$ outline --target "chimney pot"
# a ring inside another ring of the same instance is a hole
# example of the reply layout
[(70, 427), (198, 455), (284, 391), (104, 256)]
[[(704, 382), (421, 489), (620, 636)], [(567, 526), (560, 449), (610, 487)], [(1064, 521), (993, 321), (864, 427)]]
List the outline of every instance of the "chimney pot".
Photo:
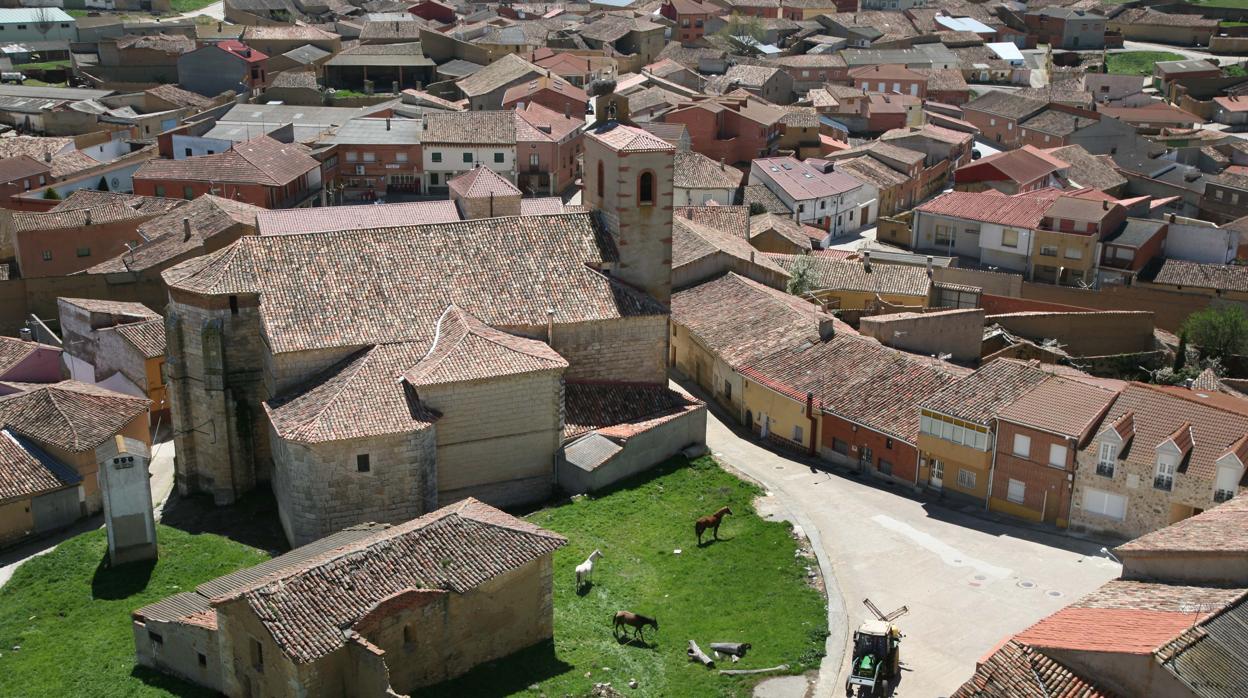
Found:
[(387, 117), (385, 121), (386, 123), (386, 129), (387, 131), (391, 130), (391, 121), (390, 117)]
[(184, 237), (184, 241), (189, 241), (191, 237), (192, 232), (191, 223), (189, 217), (183, 217), (182, 220)]
[(1108, 210), (1109, 208), (1109, 201), (1107, 200), (1103, 200), (1103, 210)]
[(33, 341), (33, 334), (32, 330), (28, 327), (22, 327), (19, 331), (19, 338), (23, 341), (29, 342)]
[(869, 272), (871, 269), (870, 251), (865, 249), (862, 253), (863, 266), (865, 270)]
[(91, 209), (85, 209), (84, 212), (85, 219), (85, 223), (87, 226), (91, 225), (92, 221)]

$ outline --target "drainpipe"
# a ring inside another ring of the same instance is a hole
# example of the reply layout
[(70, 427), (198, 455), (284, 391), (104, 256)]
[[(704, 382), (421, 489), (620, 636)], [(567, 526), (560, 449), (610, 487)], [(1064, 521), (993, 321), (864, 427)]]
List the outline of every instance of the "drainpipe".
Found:
[(817, 437), (818, 421), (813, 409), (813, 392), (808, 392), (806, 398), (806, 408), (807, 416), (810, 422), (810, 440), (809, 455), (815, 457), (817, 453)]
[(999, 429), (999, 420), (993, 419), (992, 428), (989, 434), (990, 445), (992, 449), (992, 457), (986, 491), (985, 504), (984, 508), (986, 513), (991, 510), (989, 506), (995, 473), (995, 468), (997, 456), (997, 450), (994, 435)]

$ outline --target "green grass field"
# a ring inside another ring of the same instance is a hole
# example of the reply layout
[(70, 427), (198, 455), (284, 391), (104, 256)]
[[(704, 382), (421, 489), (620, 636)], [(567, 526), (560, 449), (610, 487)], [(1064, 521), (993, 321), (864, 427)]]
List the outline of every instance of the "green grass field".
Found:
[[(702, 458), (685, 467), (681, 458), (603, 497), (582, 499), (535, 513), (530, 520), (568, 536), (570, 543), (555, 555), (555, 646), (541, 646), (477, 670), (458, 680), (416, 694), (424, 696), (586, 695), (595, 683), (608, 682), (631, 696), (748, 696), (761, 677), (724, 677), (686, 659), (686, 642), (693, 638), (706, 652), (711, 641), (750, 642), (754, 648), (739, 663), (722, 662), (718, 668), (759, 668), (788, 663), (793, 674), (818, 667), (826, 635), (826, 607), (822, 595), (806, 583), (805, 568), (815, 560), (795, 555), (796, 546), (787, 524), (764, 521), (754, 513), (751, 502), (761, 491), (720, 469), (711, 458)], [(612, 636), (611, 617), (622, 608), (658, 618), (660, 633), (646, 635), (649, 645), (620, 644)], [(720, 541), (698, 548), (693, 530), (694, 519), (729, 505), (735, 514), (724, 519)], [(583, 596), (576, 594), (573, 569), (596, 548), (604, 553), (595, 570), (594, 586)], [(626, 688), (630, 678), (640, 682), (636, 690)]]
[(1112, 53), (1108, 54), (1108, 59), (1109, 74), (1119, 74), (1152, 75), (1154, 63), (1160, 62), (1184, 60), (1183, 56), (1175, 53), (1160, 51), (1129, 51), (1131, 52)]
[[(720, 667), (739, 669), (789, 664), (791, 674), (817, 668), (826, 638), (826, 608), (822, 594), (807, 583), (806, 568), (817, 563), (798, 552), (788, 524), (763, 521), (751, 509), (759, 489), (725, 472), (709, 457), (690, 463), (678, 458), (603, 496), (579, 499), (533, 513), (529, 520), (568, 536), (570, 543), (555, 555), (555, 641), (479, 668), (460, 679), (417, 693), (424, 696), (538, 696), (527, 688), (536, 683), (547, 696), (585, 696), (595, 683), (608, 682), (634, 696), (747, 696), (760, 677), (725, 677), (686, 660), (686, 640), (695, 639), (706, 651), (714, 641), (750, 642), (754, 648), (738, 663), (723, 662)], [(0, 697), (201, 696), (207, 692), (162, 674), (136, 668), (129, 615), (136, 608), (264, 559), (266, 553), (212, 534), (193, 535), (161, 525), (158, 533), (162, 555), (154, 566), (139, 564), (111, 570), (99, 567), (106, 548), (103, 530), (82, 534), (22, 566), (0, 592)], [(646, 632), (647, 643), (620, 644), (612, 636), (611, 617), (620, 608), (658, 617), (660, 633)], [(721, 541), (697, 547), (692, 521), (727, 504), (735, 512), (721, 525)], [(602, 550), (593, 585), (583, 596), (575, 592), (574, 569), (595, 547)], [(629, 679), (639, 680), (637, 690), (626, 689)]]
[(49, 70), (67, 69), (71, 67), (72, 63), (68, 60), (60, 60), (56, 61), (50, 61), (20, 64), (13, 67), (18, 71)]
[(129, 615), (133, 610), (178, 592), (191, 590), (199, 583), (267, 559), (267, 554), (212, 534), (192, 535), (162, 525), (157, 529), (161, 556), (155, 566), (139, 562), (114, 569), (101, 568), (107, 545), (103, 529), (86, 533), (66, 541), (49, 554), (27, 561), (0, 591), (0, 695), (11, 697), (62, 696), (200, 696), (208, 693), (159, 673), (135, 669), (133, 640)]
[(203, 9), (209, 5), (213, 4), (217, 0), (171, 0), (171, 7), (174, 13), (178, 14), (182, 14)]
[(1212, 7), (1232, 8), (1241, 9), (1248, 8), (1248, 0), (1186, 0), (1191, 4)]

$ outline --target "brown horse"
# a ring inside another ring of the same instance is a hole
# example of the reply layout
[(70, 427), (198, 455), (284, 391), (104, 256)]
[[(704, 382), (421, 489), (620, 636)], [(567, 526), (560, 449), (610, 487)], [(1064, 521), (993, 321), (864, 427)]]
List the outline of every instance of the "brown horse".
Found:
[(696, 520), (695, 525), (695, 532), (697, 536), (699, 545), (702, 544), (702, 535), (708, 529), (712, 530), (714, 539), (718, 541), (718, 532), (721, 521), (724, 515), (732, 514), (731, 509), (726, 506), (721, 508), (711, 515), (702, 517)]
[(659, 627), (656, 619), (648, 617), (628, 611), (621, 610), (616, 612), (613, 623), (613, 632), (617, 637), (621, 627), (626, 626), (633, 628), (634, 638), (640, 638), (644, 643), (644, 627), (648, 625), (653, 627), (656, 633)]

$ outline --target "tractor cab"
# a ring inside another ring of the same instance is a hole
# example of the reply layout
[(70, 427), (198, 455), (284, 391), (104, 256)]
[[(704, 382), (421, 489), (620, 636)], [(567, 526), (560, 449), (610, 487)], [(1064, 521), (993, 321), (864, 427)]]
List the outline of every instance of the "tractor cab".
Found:
[(853, 651), (850, 675), (845, 684), (846, 696), (853, 696), (856, 689), (858, 696), (886, 696), (890, 694), (890, 688), (895, 686), (900, 670), (900, 643), (902, 636), (899, 628), (892, 621), (909, 610), (904, 606), (889, 614), (882, 614), (868, 599), (863, 602), (876, 614), (876, 619), (864, 621), (853, 635)]

